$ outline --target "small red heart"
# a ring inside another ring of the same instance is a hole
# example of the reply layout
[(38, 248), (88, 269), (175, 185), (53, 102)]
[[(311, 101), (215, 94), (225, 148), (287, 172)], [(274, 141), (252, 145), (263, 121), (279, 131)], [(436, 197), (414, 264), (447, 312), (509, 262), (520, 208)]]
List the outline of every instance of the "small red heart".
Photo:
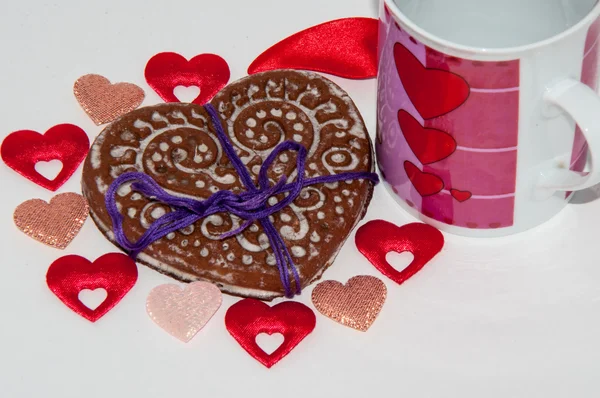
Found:
[[(316, 318), (314, 312), (308, 307), (301, 303), (290, 301), (283, 302), (272, 307), (256, 299), (244, 299), (231, 306), (225, 316), (225, 324), (228, 331), (249, 354), (269, 369), (284, 357), (304, 339), (308, 334), (312, 332), (316, 324)], [(279, 333), (283, 335), (285, 341), (269, 355), (256, 344), (256, 336), (261, 333), (272, 334)]]
[[(60, 124), (51, 128), (43, 135), (35, 131), (25, 130), (13, 132), (4, 139), (0, 148), (0, 154), (5, 163), (20, 174), (37, 184), (54, 192), (69, 179), (86, 156), (89, 149), (89, 140), (87, 134), (80, 128), (71, 124)], [(59, 160), (62, 164), (62, 168), (58, 175), (52, 180), (47, 179), (35, 170), (35, 164), (42, 161), (47, 162), (53, 160)]]
[[(98, 258), (92, 263), (85, 258), (75, 255), (69, 255), (59, 258), (50, 265), (46, 276), (48, 287), (59, 299), (73, 311), (92, 322), (96, 321), (114, 307), (136, 283), (138, 274), (135, 262), (126, 255), (119, 253), (108, 253)], [(84, 305), (79, 299), (79, 294), (83, 289), (95, 290), (100, 288), (106, 290), (108, 296), (97, 308), (93, 310)]]
[(464, 202), (471, 198), (472, 197), (472, 193), (468, 191), (462, 191), (455, 189), (451, 189), (450, 191), (452, 196), (459, 202)]
[(412, 151), (422, 164), (431, 164), (443, 160), (452, 154), (456, 149), (456, 142), (451, 135), (443, 131), (436, 129), (423, 127), (417, 120), (404, 110), (398, 111), (398, 120), (404, 136)]
[(405, 47), (397, 42), (394, 47), (394, 57), (398, 73), (406, 93), (421, 116), (426, 120), (441, 116), (454, 110), (464, 103), (469, 97), (470, 89), (468, 83), (461, 76), (445, 70), (427, 68)]
[(419, 194), (424, 197), (433, 195), (439, 193), (444, 187), (443, 181), (437, 176), (433, 174), (424, 172), (418, 169), (419, 168), (409, 161), (404, 161), (404, 168), (409, 179)]
[[(389, 222), (381, 220), (373, 220), (360, 227), (356, 232), (355, 241), (358, 250), (381, 272), (396, 283), (401, 284), (410, 278), (419, 271), (441, 250), (444, 244), (444, 238), (441, 232), (432, 226), (421, 223), (412, 223), (399, 227)], [(393, 251), (399, 253), (408, 251), (412, 253), (414, 257), (412, 262), (402, 271), (398, 271), (391, 266), (386, 259), (386, 255)]]
[(219, 56), (214, 54), (200, 54), (189, 60), (176, 53), (167, 52), (157, 54), (148, 61), (145, 71), (145, 77), (148, 83), (165, 102), (180, 102), (173, 92), (177, 86), (195, 86), (200, 89), (200, 93), (193, 103), (203, 105), (212, 99), (216, 93), (226, 85), (230, 77), (230, 72), (227, 62)]

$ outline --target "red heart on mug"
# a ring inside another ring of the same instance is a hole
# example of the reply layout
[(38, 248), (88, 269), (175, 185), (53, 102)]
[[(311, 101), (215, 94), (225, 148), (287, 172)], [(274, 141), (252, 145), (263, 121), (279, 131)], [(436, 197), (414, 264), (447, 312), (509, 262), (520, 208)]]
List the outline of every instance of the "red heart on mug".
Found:
[(444, 183), (441, 178), (433, 174), (424, 172), (418, 169), (419, 168), (409, 161), (404, 161), (404, 168), (409, 179), (419, 194), (424, 197), (433, 195), (439, 193), (444, 187)]
[(468, 83), (461, 76), (445, 70), (427, 68), (405, 47), (397, 42), (394, 47), (394, 56), (397, 70), (407, 95), (421, 116), (426, 120), (441, 116), (454, 110), (464, 103), (469, 97), (470, 89)]
[(454, 199), (458, 201), (459, 202), (464, 202), (471, 198), (472, 197), (472, 193), (468, 191), (462, 191), (455, 189), (451, 189), (450, 192)]
[(423, 127), (417, 120), (404, 110), (398, 111), (398, 120), (404, 136), (410, 148), (423, 165), (437, 162), (446, 158), (452, 154), (456, 149), (456, 142), (451, 135), (443, 131), (436, 129)]
[[(399, 227), (389, 222), (381, 220), (373, 220), (360, 227), (356, 232), (355, 241), (358, 250), (381, 272), (396, 283), (401, 284), (418, 272), (443, 248), (444, 238), (441, 232), (432, 226), (421, 223), (412, 223)], [(386, 255), (392, 251), (397, 253), (408, 252), (412, 253), (414, 257), (412, 262), (404, 269), (400, 271), (393, 268), (386, 259)]]
[[(35, 183), (54, 192), (69, 179), (86, 156), (89, 149), (89, 140), (87, 134), (80, 128), (71, 124), (60, 124), (51, 128), (43, 135), (35, 131), (25, 130), (13, 132), (4, 139), (0, 148), (0, 153), (3, 160), (8, 166)], [(62, 169), (54, 179), (50, 180), (36, 171), (35, 166), (38, 162), (47, 162), (52, 160), (59, 160), (62, 164)]]
[[(119, 253), (108, 253), (96, 259), (93, 263), (83, 257), (75, 255), (69, 255), (59, 258), (50, 265), (46, 276), (48, 287), (59, 299), (73, 311), (92, 322), (96, 321), (114, 307), (136, 283), (138, 274), (135, 262), (126, 255)], [(79, 294), (83, 289), (95, 290), (101, 288), (107, 292), (106, 298), (98, 307), (93, 310), (84, 305), (79, 298)]]
[(203, 105), (212, 99), (216, 93), (226, 85), (230, 77), (230, 72), (227, 62), (219, 56), (214, 54), (200, 54), (189, 60), (176, 53), (167, 52), (154, 55), (148, 62), (145, 69), (145, 77), (148, 83), (165, 102), (180, 102), (173, 92), (176, 87), (181, 86), (189, 87), (194, 85), (200, 89), (200, 94), (191, 102)]
[[(316, 318), (314, 313), (310, 308), (303, 304), (291, 301), (283, 302), (272, 307), (256, 299), (244, 299), (231, 306), (225, 316), (225, 324), (228, 331), (234, 338), (249, 354), (269, 369), (284, 357), (304, 339), (308, 334), (312, 332), (316, 324)], [(272, 334), (279, 333), (283, 335), (285, 341), (269, 355), (256, 343), (256, 337), (261, 333)]]

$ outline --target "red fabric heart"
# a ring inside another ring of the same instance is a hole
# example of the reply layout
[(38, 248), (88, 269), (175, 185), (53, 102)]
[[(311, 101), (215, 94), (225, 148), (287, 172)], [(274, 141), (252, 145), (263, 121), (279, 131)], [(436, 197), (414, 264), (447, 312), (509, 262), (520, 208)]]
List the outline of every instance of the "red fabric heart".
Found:
[(469, 97), (470, 89), (468, 83), (460, 76), (449, 71), (427, 68), (405, 47), (397, 42), (394, 47), (394, 56), (397, 70), (407, 95), (421, 116), (426, 120), (441, 116), (454, 110), (464, 103)]
[[(4, 139), (0, 148), (0, 153), (3, 160), (8, 166), (35, 183), (54, 192), (69, 179), (86, 156), (90, 146), (87, 134), (79, 127), (69, 124), (61, 124), (50, 128), (43, 136), (35, 131), (25, 130), (13, 132)], [(47, 179), (35, 170), (36, 162), (46, 161), (57, 160), (62, 161), (62, 168), (58, 175), (52, 180)]]
[(424, 197), (433, 195), (439, 193), (444, 188), (444, 184), (441, 178), (433, 174), (424, 172), (418, 169), (419, 168), (409, 161), (404, 161), (404, 168), (409, 179), (419, 194)]
[(458, 201), (460, 202), (464, 202), (466, 201), (472, 197), (472, 193), (468, 191), (462, 191), (455, 189), (451, 189), (450, 191), (452, 196)]
[[(305, 338), (308, 334), (312, 332), (316, 324), (316, 318), (314, 312), (308, 307), (301, 303), (290, 301), (283, 302), (272, 307), (256, 299), (244, 299), (231, 306), (225, 316), (225, 324), (228, 331), (249, 354), (269, 369), (284, 357)], [(261, 333), (271, 334), (280, 333), (284, 336), (284, 342), (272, 353), (268, 354), (260, 348), (256, 342), (256, 336)]]
[(404, 110), (398, 111), (398, 120), (404, 136), (412, 151), (422, 164), (428, 164), (440, 161), (451, 155), (456, 149), (456, 142), (451, 135), (443, 131), (436, 129), (423, 127), (417, 120)]
[[(355, 241), (358, 250), (381, 272), (396, 283), (401, 284), (410, 278), (419, 271), (441, 250), (444, 244), (444, 238), (441, 232), (430, 225), (419, 223), (412, 223), (399, 227), (389, 222), (381, 220), (373, 220), (360, 227), (356, 232)], [(412, 262), (404, 269), (400, 271), (393, 268), (386, 260), (386, 255), (391, 251), (399, 253), (408, 251), (412, 253), (414, 257)]]
[[(135, 262), (125, 255), (120, 253), (108, 253), (98, 258), (92, 263), (85, 258), (75, 255), (68, 255), (60, 258), (53, 262), (49, 268), (46, 276), (48, 287), (59, 299), (73, 311), (92, 322), (96, 321), (114, 307), (136, 283), (138, 274)], [(96, 309), (92, 310), (83, 304), (78, 297), (79, 293), (84, 289), (95, 290), (101, 287), (107, 291), (107, 297)]]
[(226, 85), (230, 77), (230, 72), (227, 62), (219, 56), (214, 54), (201, 54), (194, 57), (189, 61), (178, 53), (167, 52), (157, 54), (148, 61), (145, 70), (145, 77), (147, 82), (165, 102), (180, 102), (173, 92), (177, 86), (195, 86), (200, 89), (200, 93), (193, 103), (203, 105), (212, 99), (216, 93)]
[(351, 79), (362, 79), (373, 78), (377, 76), (378, 19), (357, 17), (340, 19), (327, 22), (308, 28), (289, 37), (272, 46), (256, 58), (248, 68), (248, 75), (276, 69), (291, 69), (310, 70), (334, 75)]

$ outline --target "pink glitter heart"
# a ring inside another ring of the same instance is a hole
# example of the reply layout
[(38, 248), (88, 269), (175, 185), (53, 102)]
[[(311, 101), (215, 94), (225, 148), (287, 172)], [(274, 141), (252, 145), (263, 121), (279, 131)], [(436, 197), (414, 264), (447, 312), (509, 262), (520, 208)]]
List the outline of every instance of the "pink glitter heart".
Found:
[(182, 290), (178, 285), (168, 284), (158, 286), (152, 290), (148, 296), (146, 304), (147, 311), (151, 319), (165, 331), (182, 341), (187, 343), (205, 326), (221, 305), (222, 301), (222, 294), (216, 286), (207, 282), (195, 282), (189, 284)]

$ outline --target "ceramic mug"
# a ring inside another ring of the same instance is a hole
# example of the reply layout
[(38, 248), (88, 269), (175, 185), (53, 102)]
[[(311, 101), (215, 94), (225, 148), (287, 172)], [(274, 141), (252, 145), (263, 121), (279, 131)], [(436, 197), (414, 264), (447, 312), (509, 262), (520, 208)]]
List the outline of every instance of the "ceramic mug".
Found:
[(379, 40), (378, 110), (376, 149), (379, 167), (387, 187), (400, 205), (423, 220), (447, 232), (470, 236), (498, 236), (521, 232), (544, 222), (563, 209), (574, 192), (600, 183), (600, 99), (597, 94), (600, 26), (600, 4), (594, 0), (382, 0)]

